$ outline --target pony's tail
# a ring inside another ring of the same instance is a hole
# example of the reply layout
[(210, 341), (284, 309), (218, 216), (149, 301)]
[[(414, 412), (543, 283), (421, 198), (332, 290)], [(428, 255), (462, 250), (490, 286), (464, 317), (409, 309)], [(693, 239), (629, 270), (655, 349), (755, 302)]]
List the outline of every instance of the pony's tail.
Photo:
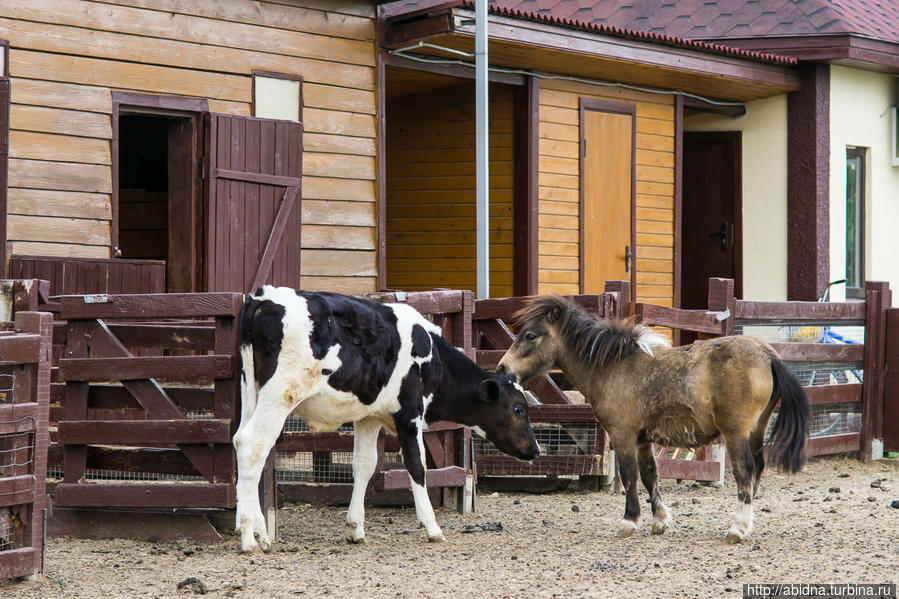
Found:
[(776, 465), (781, 472), (797, 473), (806, 462), (806, 452), (809, 433), (810, 408), (808, 399), (797, 377), (787, 368), (782, 360), (775, 355), (770, 355), (773, 387), (771, 398), (771, 406), (780, 399), (780, 412), (774, 425), (770, 440), (769, 460)]
[(250, 294), (241, 308), (238, 315), (239, 348), (242, 365), (241, 390), (241, 424), (245, 423), (255, 411), (257, 400), (257, 387), (255, 377), (255, 369), (252, 336), (252, 331), (255, 314), (262, 302)]

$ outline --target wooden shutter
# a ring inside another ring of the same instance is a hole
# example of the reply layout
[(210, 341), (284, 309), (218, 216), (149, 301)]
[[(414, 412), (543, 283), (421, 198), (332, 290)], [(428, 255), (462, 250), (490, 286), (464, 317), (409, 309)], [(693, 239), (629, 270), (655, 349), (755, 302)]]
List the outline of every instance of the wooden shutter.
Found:
[(302, 153), (302, 123), (214, 114), (209, 114), (207, 123), (208, 197), (206, 270), (208, 291), (251, 292), (264, 283), (298, 287), (300, 272), (300, 241), (301, 223), (300, 196)]

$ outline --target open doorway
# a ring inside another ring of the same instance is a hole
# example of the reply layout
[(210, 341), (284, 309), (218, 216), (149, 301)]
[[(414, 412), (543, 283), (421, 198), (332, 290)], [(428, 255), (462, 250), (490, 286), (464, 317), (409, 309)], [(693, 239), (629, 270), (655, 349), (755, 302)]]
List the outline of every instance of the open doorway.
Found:
[(117, 105), (113, 237), (114, 257), (132, 260), (154, 260), (165, 261), (166, 292), (187, 292), (203, 290), (202, 267), (202, 218), (201, 183), (199, 170), (201, 110), (206, 106), (188, 106), (186, 110), (170, 109), (157, 97), (141, 97), (135, 94), (122, 94), (127, 102)]

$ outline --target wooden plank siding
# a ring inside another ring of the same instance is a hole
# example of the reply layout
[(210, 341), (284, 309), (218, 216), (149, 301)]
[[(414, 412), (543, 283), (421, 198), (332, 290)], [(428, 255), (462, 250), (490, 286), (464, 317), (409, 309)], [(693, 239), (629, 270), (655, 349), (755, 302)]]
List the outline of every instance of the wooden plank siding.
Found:
[(579, 292), (579, 150), (580, 144), (579, 103), (582, 97), (636, 105), (636, 247), (637, 263), (636, 300), (672, 307), (674, 294), (674, 95), (652, 94), (611, 87), (607, 88), (566, 81), (541, 81), (539, 101), (539, 194), (538, 293), (575, 294)]
[(11, 253), (109, 259), (111, 250), (113, 109), (112, 90), (206, 98), (211, 111), (248, 117), (252, 111), (252, 70), (301, 75), (304, 127), (301, 278), (295, 283), (303, 288), (365, 293), (376, 289), (376, 94), (375, 5), (365, 0), (317, 1), (294, 3), (261, 0), (35, 0), (0, 5), (0, 38), (10, 41), (11, 104), (8, 229)]
[[(398, 117), (388, 119), (387, 150), (387, 286), (398, 289), (423, 290), (443, 287), (476, 290), (475, 111), (473, 83), (393, 99), (388, 104), (388, 113)], [(490, 296), (507, 297), (513, 294), (513, 90), (508, 86), (490, 85)]]

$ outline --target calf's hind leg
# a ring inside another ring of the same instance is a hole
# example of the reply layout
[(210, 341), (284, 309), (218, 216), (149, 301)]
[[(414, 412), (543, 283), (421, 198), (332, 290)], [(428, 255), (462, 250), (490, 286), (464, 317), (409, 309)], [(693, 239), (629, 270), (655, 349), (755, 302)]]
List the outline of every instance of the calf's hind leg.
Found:
[(250, 552), (260, 547), (267, 553), (271, 547), (271, 541), (267, 533), (265, 522), (259, 502), (258, 485), (265, 462), (280, 433), (287, 417), (298, 402), (288, 401), (283, 388), (270, 382), (260, 390), (256, 409), (246, 423), (242, 423), (233, 440), (236, 453), (238, 474), (236, 489), (236, 522), (241, 535), (241, 547), (244, 552)]
[(663, 534), (672, 520), (670, 513), (661, 498), (658, 483), (658, 472), (655, 457), (652, 452), (652, 445), (647, 443), (638, 446), (638, 456), (640, 476), (646, 489), (650, 496), (654, 520), (651, 531), (654, 534)]

